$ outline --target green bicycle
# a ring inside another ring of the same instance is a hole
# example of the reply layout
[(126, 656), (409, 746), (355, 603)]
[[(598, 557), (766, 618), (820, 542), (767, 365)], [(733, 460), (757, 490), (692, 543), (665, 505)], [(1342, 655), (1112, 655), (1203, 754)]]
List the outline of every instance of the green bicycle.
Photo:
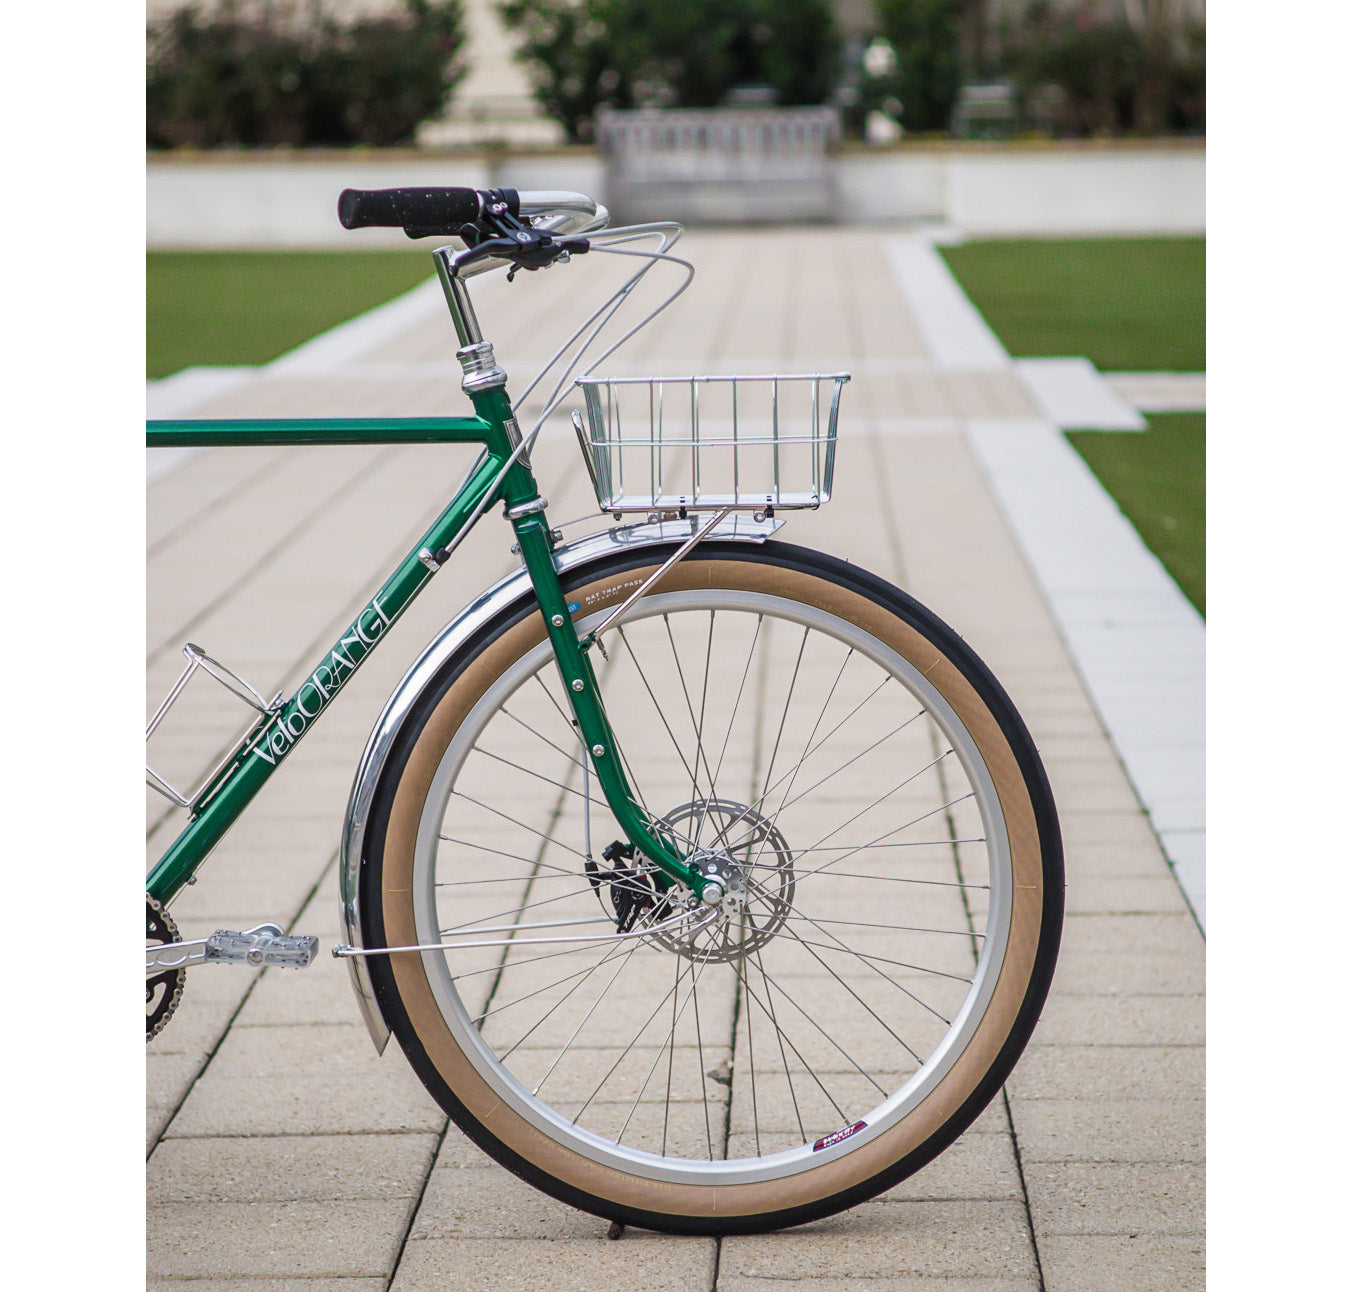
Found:
[[(787, 512), (830, 500), (843, 373), (607, 379), (594, 372), (654, 311), (570, 382), (614, 314), (656, 263), (692, 268), (670, 253), (678, 225), (607, 229), (607, 211), (581, 195), (445, 188), (344, 192), (338, 209), (345, 227), (387, 226), (452, 241), (434, 251), (474, 416), (458, 418), (148, 422), (148, 446), (398, 443), (477, 444), (482, 450), (450, 503), (292, 696), (267, 699), (193, 645), (182, 676), (149, 725), (155, 731), (193, 674), (207, 673), (252, 707), (242, 736), (205, 779), (184, 790), (148, 769), (148, 782), (188, 812), (188, 822), (147, 878), (147, 1040), (175, 1011), (189, 967), (206, 962), (305, 967), (319, 945), (271, 924), (183, 941), (170, 905), (255, 795), (480, 518), (498, 504), (513, 528), (522, 566), (458, 613), (411, 667), (372, 731), (351, 791), (341, 854), (342, 957), (377, 1049), (393, 1034), (430, 1094), (470, 1138), (505, 1167), (560, 1200), (617, 1222), (695, 1234), (754, 1232), (805, 1222), (854, 1205), (905, 1178), (950, 1145), (999, 1090), (1035, 1026), (1055, 966), (1063, 909), (1062, 855), (1055, 807), (1031, 737), (995, 678), (952, 630), (904, 592), (845, 562), (774, 538)], [(556, 270), (588, 253), (636, 257), (637, 270), (556, 354), (566, 369), (526, 434), (472, 305), (468, 279), (485, 269)], [(551, 413), (577, 390), (585, 407), (571, 415), (607, 529), (567, 544), (553, 528), (532, 471), (531, 449)]]

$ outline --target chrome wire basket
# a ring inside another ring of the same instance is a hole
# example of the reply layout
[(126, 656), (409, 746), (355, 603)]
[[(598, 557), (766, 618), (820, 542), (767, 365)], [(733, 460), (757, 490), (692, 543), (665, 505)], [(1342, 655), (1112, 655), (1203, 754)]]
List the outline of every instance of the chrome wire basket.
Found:
[(799, 375), (581, 378), (576, 384), (584, 394), (588, 426), (575, 414), (574, 423), (602, 511), (611, 513), (724, 509), (763, 512), (778, 508), (816, 508), (831, 495), (840, 395), (849, 373)]

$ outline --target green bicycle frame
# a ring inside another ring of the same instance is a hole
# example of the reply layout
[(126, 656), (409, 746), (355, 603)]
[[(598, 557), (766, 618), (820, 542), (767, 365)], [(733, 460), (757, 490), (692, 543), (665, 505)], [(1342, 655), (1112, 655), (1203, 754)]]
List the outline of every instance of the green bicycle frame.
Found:
[(163, 906), (190, 881), (202, 862), (428, 581), (460, 537), (492, 505), (501, 501), (514, 529), (575, 718), (608, 805), (630, 841), (666, 875), (700, 896), (707, 882), (657, 834), (628, 784), (587, 651), (591, 641), (581, 642), (574, 629), (552, 557), (554, 542), (542, 499), (525, 454), (502, 378), (487, 344), (478, 341), (457, 352), (470, 377), (475, 363), (482, 379), (465, 382), (477, 414), (474, 418), (147, 421), (147, 447), (399, 444), (480, 444), (484, 450), (451, 502), (291, 697), (260, 716), (234, 754), (190, 804), (190, 821), (150, 873), (146, 891)]

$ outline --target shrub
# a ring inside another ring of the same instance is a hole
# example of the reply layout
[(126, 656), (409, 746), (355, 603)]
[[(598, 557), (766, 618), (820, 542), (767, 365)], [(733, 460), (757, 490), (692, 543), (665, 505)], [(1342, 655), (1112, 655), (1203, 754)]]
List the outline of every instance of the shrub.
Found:
[(147, 89), (147, 142), (149, 147), (398, 144), (412, 140), (419, 125), (442, 111), (465, 69), (457, 57), (464, 42), (461, 0), (403, 0), (401, 13), (340, 22), (313, 5), (304, 10), (269, 7), (254, 16), (232, 2), (206, 15), (194, 5), (179, 9), (148, 30)]
[(872, 101), (909, 131), (939, 131), (947, 129), (961, 84), (960, 7), (955, 0), (877, 0), (879, 35), (893, 53), (889, 70), (870, 78), (867, 92)]
[(726, 101), (738, 86), (764, 86), (773, 102), (789, 105), (819, 104), (829, 99), (839, 71), (838, 39), (829, 0), (692, 0), (669, 4), (646, 0), (505, 0), (499, 10), (521, 41), (517, 57), (531, 68), (537, 100), (575, 142), (591, 140), (594, 114), (602, 105), (622, 109), (640, 106), (711, 107)]
[(1002, 34), (1004, 56), (1028, 103), (1055, 93), (1049, 123), (1057, 134), (1079, 136), (1136, 134), (1151, 135), (1174, 131), (1203, 131), (1205, 123), (1204, 29), (1193, 24), (1137, 28), (1122, 18), (1102, 20), (1082, 13), (1072, 17), (1058, 12), (1045, 0), (1034, 0), (1017, 26), (1007, 26)]

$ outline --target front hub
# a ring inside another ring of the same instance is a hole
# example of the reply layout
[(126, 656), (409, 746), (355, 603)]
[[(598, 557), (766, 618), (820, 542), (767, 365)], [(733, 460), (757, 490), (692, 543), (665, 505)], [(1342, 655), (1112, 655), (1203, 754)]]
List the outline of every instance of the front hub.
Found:
[[(750, 806), (726, 800), (706, 799), (687, 803), (670, 811), (657, 823), (677, 851), (684, 853), (693, 869), (706, 880), (700, 902), (718, 908), (721, 916), (692, 935), (657, 933), (654, 940), (673, 952), (698, 962), (738, 960), (756, 952), (780, 931), (792, 907), (795, 881), (792, 852), (775, 824)], [(671, 909), (696, 899), (679, 884), (670, 893)]]

